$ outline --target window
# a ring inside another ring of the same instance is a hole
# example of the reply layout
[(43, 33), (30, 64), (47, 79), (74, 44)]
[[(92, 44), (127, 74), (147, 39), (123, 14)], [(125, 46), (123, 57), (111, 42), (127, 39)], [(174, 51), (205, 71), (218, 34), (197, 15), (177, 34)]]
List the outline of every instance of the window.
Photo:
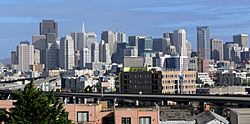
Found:
[(122, 124), (131, 124), (131, 117), (122, 117)]
[(88, 117), (89, 113), (90, 112), (83, 111), (79, 111), (81, 112), (77, 112), (77, 122), (80, 123), (84, 123), (89, 121), (89, 115)]
[(139, 124), (151, 124), (151, 117), (140, 117)]

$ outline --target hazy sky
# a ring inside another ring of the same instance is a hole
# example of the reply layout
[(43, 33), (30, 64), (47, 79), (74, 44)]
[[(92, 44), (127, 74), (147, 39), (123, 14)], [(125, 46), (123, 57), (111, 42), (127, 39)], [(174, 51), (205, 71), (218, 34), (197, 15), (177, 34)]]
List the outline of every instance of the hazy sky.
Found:
[(226, 42), (232, 40), (232, 34), (243, 33), (250, 33), (250, 4), (249, 0), (0, 0), (0, 59), (6, 58), (10, 56), (10, 51), (15, 50), (20, 41), (25, 40), (31, 41), (31, 36), (39, 33), (39, 22), (43, 19), (54, 19), (58, 22), (59, 28), (59, 36), (63, 36), (72, 32), (81, 30), (82, 21), (84, 21), (86, 30), (96, 32), (100, 38), (100, 33), (104, 30), (119, 30), (128, 34), (129, 35), (149, 35), (155, 37), (161, 37), (163, 32), (171, 31), (182, 28), (187, 30), (188, 39), (192, 44), (193, 49), (196, 49), (196, 26), (210, 26), (211, 35), (223, 40)]

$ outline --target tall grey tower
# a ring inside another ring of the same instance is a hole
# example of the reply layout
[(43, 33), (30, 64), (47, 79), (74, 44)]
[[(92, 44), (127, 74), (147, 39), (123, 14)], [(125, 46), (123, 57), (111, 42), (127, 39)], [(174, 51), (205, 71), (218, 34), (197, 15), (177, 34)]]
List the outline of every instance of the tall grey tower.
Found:
[(239, 44), (240, 47), (242, 47), (242, 49), (247, 48), (248, 50), (248, 35), (246, 34), (236, 34), (238, 35), (233, 35), (233, 41)]
[(211, 59), (214, 59), (216, 61), (220, 61), (224, 59), (223, 48), (223, 41), (215, 38), (212, 38), (211, 41)]
[(210, 47), (210, 31), (208, 26), (199, 26), (201, 27), (197, 27), (197, 52), (199, 53), (199, 57), (206, 58), (206, 59), (210, 59), (211, 57), (210, 52), (211, 54)]
[(111, 56), (115, 51), (114, 47), (115, 45), (115, 33), (114, 33), (111, 31), (103, 31), (101, 35), (101, 40), (102, 40), (109, 45), (110, 53)]

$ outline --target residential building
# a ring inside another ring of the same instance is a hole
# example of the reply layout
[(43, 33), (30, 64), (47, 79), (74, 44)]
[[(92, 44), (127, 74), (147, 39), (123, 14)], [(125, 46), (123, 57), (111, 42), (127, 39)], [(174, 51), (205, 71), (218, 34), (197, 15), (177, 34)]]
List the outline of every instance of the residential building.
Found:
[(196, 92), (196, 71), (182, 71), (167, 70), (163, 70), (162, 72), (161, 70), (162, 78), (162, 93), (165, 94), (195, 94)]
[(248, 124), (250, 121), (250, 109), (248, 108), (231, 108), (230, 111), (230, 120), (231, 124)]
[(195, 119), (196, 117), (197, 124), (229, 124), (229, 120), (228, 122), (227, 119), (211, 111), (207, 110), (208, 111), (205, 111), (197, 115), (196, 115)]

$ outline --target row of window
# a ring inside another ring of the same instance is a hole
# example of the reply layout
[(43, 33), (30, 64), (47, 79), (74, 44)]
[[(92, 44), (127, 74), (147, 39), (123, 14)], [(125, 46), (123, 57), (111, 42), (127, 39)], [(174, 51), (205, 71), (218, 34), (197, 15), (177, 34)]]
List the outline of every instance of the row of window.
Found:
[[(139, 124), (151, 124), (151, 117), (140, 117), (139, 120)], [(131, 117), (122, 117), (122, 124), (132, 124), (131, 121)]]
[[(178, 82), (179, 84), (179, 80), (163, 80), (162, 83), (165, 84), (170, 83), (168, 84)], [(196, 81), (194, 80), (184, 80), (184, 83), (196, 83)]]
[[(89, 115), (88, 117), (89, 113), (90, 112), (84, 111), (80, 111), (78, 112), (77, 113), (77, 122), (80, 123), (84, 123), (89, 122)], [(139, 120), (139, 124), (151, 124), (151, 117), (140, 117)], [(131, 117), (122, 117), (122, 124), (132, 124), (131, 121)]]

